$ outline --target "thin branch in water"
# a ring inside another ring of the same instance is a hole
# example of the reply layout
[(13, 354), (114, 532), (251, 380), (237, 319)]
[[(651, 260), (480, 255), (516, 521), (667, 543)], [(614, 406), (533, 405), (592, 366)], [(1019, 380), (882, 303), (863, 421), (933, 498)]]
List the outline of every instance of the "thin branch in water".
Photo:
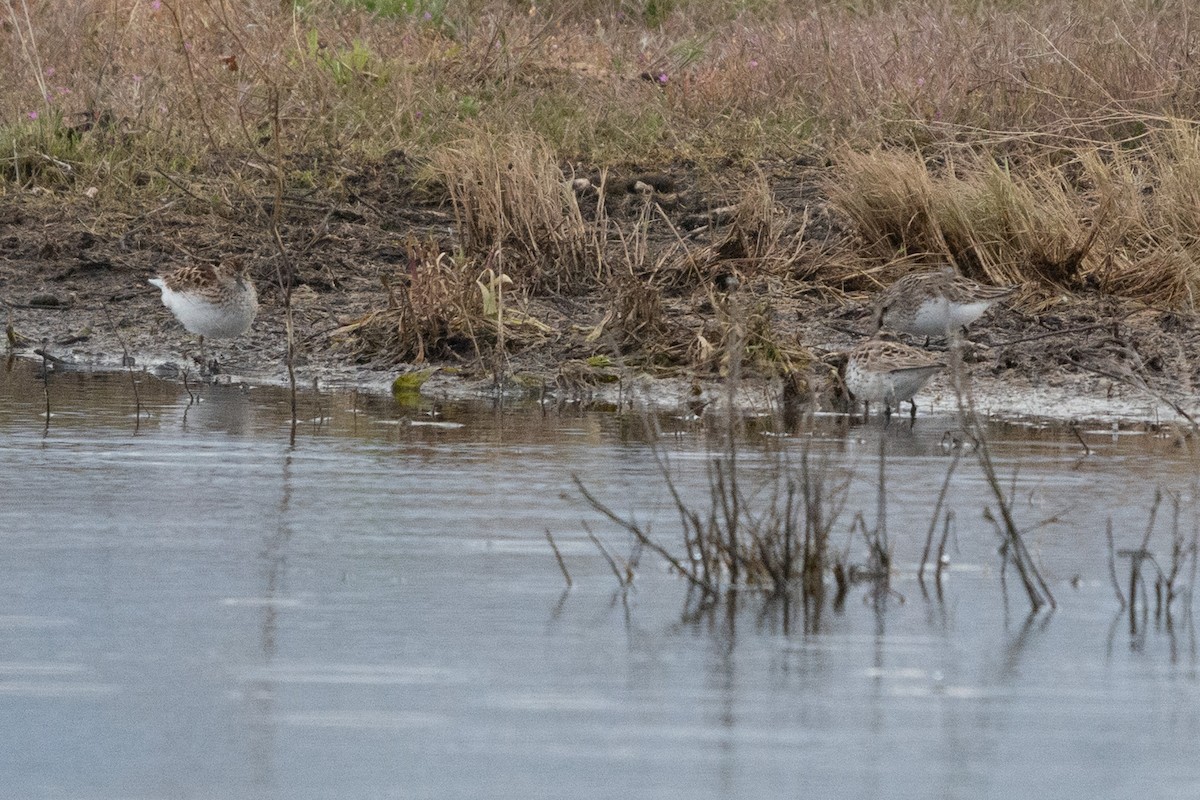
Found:
[[(948, 490), (951, 478), (961, 457), (961, 448), (956, 448), (952, 459), (947, 471), (932, 514), (918, 572), (918, 581), (923, 584), (923, 576), (931, 549), (933, 536)], [(938, 571), (940, 575), (940, 553)]]
[(49, 362), (51, 358), (48, 352), (49, 339), (43, 339), (43, 348), (34, 351), (42, 357), (42, 370), (44, 401), (44, 425), (43, 436), (47, 435), (50, 427), (51, 408), (49, 388), (50, 376)]
[(549, 529), (545, 528), (545, 535), (555, 556), (559, 567), (565, 579), (566, 583), (568, 589), (572, 587), (573, 583), (570, 575), (563, 558)]
[(285, 316), (286, 352), (285, 360), (289, 381), (290, 409), (290, 444), (294, 447), (298, 422), (297, 403), (297, 389), (295, 371), (295, 341), (292, 299), (294, 269), (280, 234), (280, 226), (283, 204), (284, 182), (284, 163), (282, 149), (282, 129), (280, 117), (278, 88), (272, 88), (270, 94), (272, 117), (272, 134), (274, 151), (275, 200), (269, 220), (269, 230), (278, 251), (279, 258), (276, 264), (276, 276), (283, 299)]
[(123, 350), (122, 364), (127, 368), (135, 401), (135, 435), (140, 429), (140, 415), (141, 407), (139, 387), (133, 371), (134, 360), (130, 353), (124, 336), (113, 322), (109, 308), (105, 304), (104, 309), (106, 318)]
[(946, 566), (945, 551), (946, 545), (954, 525), (955, 519), (955, 515), (953, 509), (948, 509), (945, 515), (942, 535), (937, 552), (937, 565), (935, 571), (935, 581), (940, 595), (942, 574)]
[(191, 388), (188, 382), (190, 372), (191, 371), (185, 368), (182, 372), (182, 383), (189, 397), (189, 406), (195, 404), (198, 398)]
[(1083, 438), (1076, 423), (1072, 423), (1070, 427), (1071, 432), (1072, 432), (1077, 440), (1084, 449), (1085, 456), (1092, 456), (1092, 450)]
[(1006, 563), (1011, 560), (1019, 575), (1033, 611), (1038, 611), (1044, 604), (1056, 609), (1056, 602), (1025, 544), (1012, 512), (1015, 483), (1012, 492), (1006, 496), (992, 461), (983, 426), (974, 408), (973, 397), (966, 384), (960, 343), (956, 338), (951, 347), (951, 375), (956, 395), (961, 425), (975, 440), (975, 453), (987, 484), (996, 500), (1001, 519), (991, 518), (1005, 544)]
[(1172, 492), (1171, 496), (1173, 508), (1172, 521), (1172, 536), (1171, 540), (1172, 548), (1171, 566), (1169, 573), (1162, 578), (1166, 591), (1166, 601), (1168, 613), (1170, 604), (1176, 595), (1175, 584), (1185, 557), (1185, 550), (1179, 528), (1181, 508), (1181, 499), (1177, 493)]
[(614, 575), (623, 589), (627, 587), (626, 576), (622, 571), (616, 562), (615, 558), (594, 533), (585, 521), (582, 525), (587, 535), (590, 540), (604, 557)]
[(572, 481), (588, 503), (597, 511), (633, 535), (647, 547), (665, 560), (678, 572), (699, 588), (708, 591), (714, 591), (715, 587), (705, 583), (660, 545), (650, 539), (640, 527), (623, 519), (588, 491), (576, 473), (572, 475)]
[(1115, 548), (1113, 534), (1112, 516), (1107, 519), (1106, 527), (1106, 531), (1108, 547), (1108, 563), (1110, 580), (1115, 593), (1120, 603), (1121, 610), (1126, 609), (1126, 600), (1121, 590), (1115, 564)]
[(890, 564), (890, 555), (888, 546), (887, 531), (886, 467), (886, 435), (881, 431), (879, 444), (877, 511), (874, 535), (873, 550), (882, 571), (886, 574)]

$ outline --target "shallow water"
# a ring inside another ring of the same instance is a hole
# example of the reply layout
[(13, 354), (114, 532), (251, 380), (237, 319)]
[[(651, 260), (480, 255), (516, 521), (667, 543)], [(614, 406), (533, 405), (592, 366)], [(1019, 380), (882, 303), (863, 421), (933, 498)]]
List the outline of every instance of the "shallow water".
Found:
[[(1193, 623), (1178, 600), (1173, 619), (1131, 624), (1109, 585), (1104, 521), (1111, 515), (1119, 547), (1138, 547), (1157, 486), (1182, 493), (1181, 529), (1193, 530), (1194, 461), (1172, 439), (1088, 431), (1089, 457), (1069, 431), (1021, 426), (994, 427), (992, 451), (1060, 607), (1030, 620), (1020, 593), (1002, 594), (996, 536), (980, 510), (991, 502), (977, 470), (965, 458), (951, 483), (958, 524), (942, 599), (924, 597), (914, 577), (932, 506), (951, 457), (940, 443), (953, 421), (933, 416), (905, 426), (828, 427), (772, 443), (797, 451), (807, 445), (855, 478), (834, 542), (842, 546), (854, 511), (873, 520), (879, 438), (886, 438), (893, 593), (877, 603), (861, 584), (839, 610), (828, 604), (815, 619), (749, 592), (711, 612), (693, 612), (684, 583), (644, 553), (633, 589), (624, 595), (580, 523), (583, 519), (621, 556), (629, 544), (571, 491), (571, 472), (620, 512), (631, 512), (671, 544), (678, 524), (639, 421), (604, 413), (455, 405), (440, 409), (345, 393), (304, 396), (295, 446), (289, 446), (287, 397), (276, 389), (205, 386), (194, 403), (183, 387), (138, 376), (139, 415), (128, 374), (54, 374), (46, 391), (28, 363), (0, 374), (0, 645), (0, 796), (28, 798), (823, 797), (1193, 797), (1200, 780), (1200, 676)], [(667, 418), (667, 449), (688, 497), (704, 495), (706, 438), (697, 425)], [(1163, 504), (1151, 549), (1169, 561), (1171, 506)], [(764, 434), (752, 432), (743, 446), (749, 476), (764, 458)], [(575, 581), (569, 592), (544, 538), (551, 529)]]

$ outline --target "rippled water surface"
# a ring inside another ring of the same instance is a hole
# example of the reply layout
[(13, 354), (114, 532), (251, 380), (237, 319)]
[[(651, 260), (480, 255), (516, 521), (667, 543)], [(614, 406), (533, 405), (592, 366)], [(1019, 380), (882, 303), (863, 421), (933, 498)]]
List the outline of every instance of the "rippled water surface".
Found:
[[(1129, 621), (1109, 585), (1105, 521), (1112, 516), (1118, 549), (1139, 546), (1157, 486), (1182, 497), (1179, 527), (1191, 541), (1195, 462), (1172, 438), (1085, 430), (1090, 457), (1069, 431), (995, 426), (993, 453), (1059, 608), (1031, 619), (1010, 574), (1007, 601), (1001, 587), (996, 533), (981, 511), (991, 501), (978, 471), (964, 459), (949, 490), (959, 520), (943, 595), (924, 597), (915, 577), (932, 505), (951, 459), (940, 443), (952, 420), (922, 417), (915, 426), (833, 426), (772, 442), (797, 453), (804, 446), (855, 478), (834, 541), (858, 560), (862, 542), (847, 538), (853, 514), (874, 520), (879, 438), (886, 437), (893, 593), (877, 601), (862, 584), (815, 615), (747, 592), (711, 611), (695, 611), (683, 582), (643, 553), (633, 589), (624, 594), (582, 525), (584, 520), (621, 559), (631, 551), (623, 535), (577, 499), (572, 472), (621, 513), (633, 513), (666, 543), (678, 541), (678, 520), (639, 422), (609, 413), (457, 406), (440, 409), (345, 393), (304, 396), (296, 444), (289, 446), (287, 397), (276, 389), (205, 386), (194, 403), (183, 387), (138, 376), (139, 420), (130, 375), (55, 374), (45, 390), (27, 363), (0, 375), (0, 798), (373, 798), (852, 797), (856, 798), (1193, 797), (1200, 786), (1200, 692), (1194, 627), (1180, 600), (1171, 619)], [(666, 450), (689, 499), (705, 495), (706, 439), (698, 425), (667, 419)], [(1171, 496), (1161, 504), (1151, 549), (1170, 565)], [(765, 459), (762, 432), (747, 434), (745, 475)], [(552, 531), (575, 581), (567, 592), (544, 531)]]

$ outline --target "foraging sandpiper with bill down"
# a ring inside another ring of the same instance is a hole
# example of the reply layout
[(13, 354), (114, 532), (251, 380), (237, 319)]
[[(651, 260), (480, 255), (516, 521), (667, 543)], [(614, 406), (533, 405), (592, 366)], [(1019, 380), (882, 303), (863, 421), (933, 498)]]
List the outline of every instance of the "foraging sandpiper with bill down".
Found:
[(915, 422), (916, 408), (914, 396), (936, 373), (946, 368), (947, 364), (935, 358), (925, 351), (897, 342), (879, 338), (874, 338), (861, 343), (848, 352), (842, 375), (845, 387), (856, 403), (861, 401), (864, 405), (864, 421), (869, 415), (869, 403), (884, 402), (886, 416), (904, 400), (911, 403), (911, 417)]
[(199, 335), (202, 361), (204, 338), (229, 339), (245, 333), (251, 326), (258, 310), (257, 292), (244, 267), (236, 262), (218, 265), (185, 265), (165, 275), (150, 279), (149, 283), (161, 289), (163, 303), (189, 332)]
[(949, 337), (976, 320), (994, 303), (1013, 293), (1018, 287), (999, 287), (989, 286), (957, 274), (950, 267), (936, 272), (911, 273), (892, 284), (879, 295), (875, 305), (873, 319), (873, 334), (884, 326), (902, 332), (928, 337)]

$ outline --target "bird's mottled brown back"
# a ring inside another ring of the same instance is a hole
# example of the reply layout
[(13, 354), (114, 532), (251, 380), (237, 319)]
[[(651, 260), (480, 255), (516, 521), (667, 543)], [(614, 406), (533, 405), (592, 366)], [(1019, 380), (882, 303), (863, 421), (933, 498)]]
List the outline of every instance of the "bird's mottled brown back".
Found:
[(897, 342), (880, 339), (873, 339), (863, 343), (852, 351), (851, 357), (860, 359), (864, 367), (873, 371), (883, 372), (896, 370), (917, 369), (940, 369), (946, 366), (944, 362), (925, 351)]
[(162, 279), (168, 288), (177, 292), (194, 292), (217, 287), (221, 282), (221, 277), (213, 266), (207, 265), (193, 265), (189, 264), (180, 267), (168, 274), (164, 275)]

